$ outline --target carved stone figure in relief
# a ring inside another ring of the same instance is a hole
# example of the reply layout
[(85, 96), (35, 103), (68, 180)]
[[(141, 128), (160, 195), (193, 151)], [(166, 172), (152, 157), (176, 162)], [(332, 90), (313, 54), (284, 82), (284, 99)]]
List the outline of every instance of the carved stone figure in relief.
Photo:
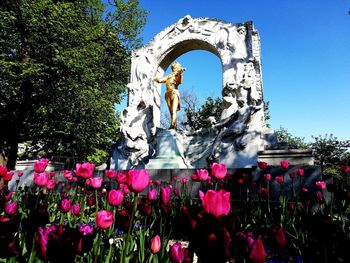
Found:
[(172, 72), (168, 76), (161, 78), (157, 77), (153, 80), (158, 83), (165, 83), (166, 85), (166, 89), (165, 98), (169, 111), (171, 119), (171, 125), (168, 129), (176, 129), (177, 111), (181, 110), (180, 109), (180, 93), (178, 89), (178, 86), (182, 83), (183, 79), (182, 73), (186, 70), (186, 69), (181, 66), (178, 62), (174, 62), (171, 66)]

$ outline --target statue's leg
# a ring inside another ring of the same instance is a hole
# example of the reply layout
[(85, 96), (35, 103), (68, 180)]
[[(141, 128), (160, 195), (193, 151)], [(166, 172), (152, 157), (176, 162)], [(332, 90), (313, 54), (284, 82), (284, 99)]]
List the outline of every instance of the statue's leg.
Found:
[(171, 104), (172, 120), (172, 124), (173, 128), (175, 128), (176, 130), (177, 122), (177, 112), (179, 104), (179, 97), (175, 94), (173, 94), (173, 96)]

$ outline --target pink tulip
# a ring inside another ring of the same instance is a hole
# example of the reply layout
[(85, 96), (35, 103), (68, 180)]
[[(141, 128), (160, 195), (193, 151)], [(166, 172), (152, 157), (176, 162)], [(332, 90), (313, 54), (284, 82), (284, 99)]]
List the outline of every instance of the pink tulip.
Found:
[(44, 227), (46, 228), (39, 227), (38, 230), (37, 234), (35, 236), (37, 251), (38, 256), (42, 259), (46, 259), (46, 253), (47, 249), (46, 246), (48, 242), (50, 232), (55, 230), (57, 228), (53, 225), (49, 226), (51, 227)]
[(109, 179), (114, 179), (112, 178), (116, 177), (116, 171), (114, 170), (107, 170), (106, 169), (105, 174)]
[(199, 179), (197, 175), (198, 174), (192, 174), (191, 179), (194, 180), (198, 180)]
[(283, 160), (280, 162), (280, 166), (284, 169), (287, 169), (289, 166), (289, 162), (285, 160)]
[(203, 182), (208, 180), (209, 176), (209, 174), (208, 170), (204, 169), (197, 169), (196, 173), (196, 177), (198, 180)]
[(100, 210), (100, 211), (96, 213), (96, 224), (99, 228), (104, 229), (108, 229), (113, 223), (114, 218), (114, 214), (111, 212), (107, 210)]
[(76, 175), (85, 179), (91, 178), (92, 177), (94, 172), (95, 166), (94, 164), (90, 164), (89, 162), (86, 162), (82, 164), (76, 164), (76, 169), (75, 171)]
[(72, 205), (70, 210), (71, 214), (75, 215), (75, 216), (79, 215), (81, 208), (79, 204), (75, 204), (73, 205)]
[(285, 181), (284, 180), (283, 176), (276, 176), (276, 179), (277, 183), (281, 184)]
[(55, 187), (58, 183), (58, 181), (54, 179), (50, 179), (47, 181), (46, 188), (50, 190), (55, 188)]
[(264, 177), (266, 181), (270, 181), (271, 179), (271, 174), (264, 174)]
[(118, 183), (121, 184), (125, 184), (126, 182), (126, 174), (124, 173), (117, 173), (116, 178)]
[(37, 186), (42, 187), (46, 186), (49, 179), (49, 174), (45, 173), (34, 173), (34, 182)]
[(18, 206), (17, 202), (8, 202), (10, 203), (6, 203), (4, 211), (5, 211), (5, 214), (10, 216), (16, 214), (18, 210)]
[(109, 204), (113, 206), (117, 206), (121, 204), (122, 203), (124, 199), (124, 195), (123, 191), (119, 190), (112, 189), (108, 194), (107, 199)]
[(208, 190), (205, 195), (202, 191), (199, 191), (199, 195), (202, 201), (204, 208), (207, 213), (212, 214), (217, 217), (221, 216), (222, 215), (227, 215), (230, 211), (231, 207), (230, 206), (230, 193), (222, 189), (217, 192), (213, 190)]
[(6, 182), (11, 181), (14, 174), (14, 172), (10, 171), (9, 170), (3, 178), (4, 181)]
[(5, 200), (8, 201), (10, 200), (14, 192), (10, 191), (6, 196), (5, 194)]
[(63, 171), (64, 178), (66, 178), (68, 180), (72, 180), (73, 176), (72, 175), (72, 171), (66, 170)]
[(278, 228), (275, 234), (276, 241), (279, 246), (280, 247), (284, 249), (287, 247), (287, 241), (285, 233), (285, 229), (283, 227), (279, 227), (281, 228)]
[(304, 170), (302, 169), (297, 169), (296, 172), (297, 175), (301, 177), (305, 176), (304, 175)]
[(126, 194), (129, 194), (130, 193), (130, 189), (129, 189), (128, 185), (124, 184), (120, 184), (119, 186), (122, 191)]
[(45, 170), (49, 162), (49, 159), (44, 158), (40, 158), (42, 159), (37, 160), (35, 164), (34, 165), (34, 169), (35, 173), (43, 173)]
[(95, 189), (97, 189), (101, 187), (103, 179), (101, 178), (103, 177), (94, 177), (89, 179), (90, 181), (91, 188), (92, 187)]
[(255, 263), (264, 263), (267, 255), (265, 251), (264, 246), (262, 242), (261, 236), (259, 236), (259, 237), (254, 243), (252, 246), (252, 248), (249, 257), (250, 260)]
[(212, 163), (210, 167), (211, 167), (213, 177), (217, 179), (222, 180), (224, 179), (227, 173), (227, 168), (225, 164)]
[(5, 177), (7, 173), (7, 167), (5, 166), (0, 166), (0, 177)]
[(148, 200), (157, 200), (157, 191), (155, 189), (151, 189), (150, 191), (149, 189), (148, 196)]
[(170, 246), (170, 258), (172, 262), (178, 263), (182, 263), (184, 259), (185, 255), (184, 256), (184, 251), (181, 245), (181, 243), (177, 242)]
[(79, 228), (79, 232), (84, 235), (84, 236), (89, 234), (93, 234), (93, 229), (94, 231), (93, 227), (88, 224), (84, 224), (86, 225), (80, 225)]
[(317, 184), (315, 185), (321, 189), (325, 189), (326, 187), (326, 182), (324, 181), (318, 181), (314, 184)]
[(23, 172), (22, 171), (18, 171), (17, 175), (19, 176), (17, 177), (22, 177), (23, 176)]
[(178, 179), (178, 177), (176, 176), (175, 177), (174, 175), (173, 180), (175, 183)]
[(160, 187), (161, 199), (163, 203), (164, 204), (168, 203), (170, 201), (171, 195), (171, 189), (168, 185), (168, 187)]
[(180, 181), (181, 184), (186, 184), (188, 180), (188, 178), (187, 177), (183, 177)]
[(150, 242), (150, 249), (153, 254), (157, 254), (160, 251), (161, 247), (161, 241), (159, 235), (157, 235), (153, 237)]
[(259, 163), (258, 161), (258, 165), (260, 169), (265, 170), (267, 168), (268, 164), (265, 162), (260, 161)]
[(62, 213), (66, 213), (70, 211), (72, 202), (72, 200), (67, 198), (65, 198), (61, 200), (60, 205), (60, 210)]
[(131, 188), (133, 191), (137, 192), (141, 192), (148, 186), (150, 179), (150, 177), (147, 171), (145, 170), (129, 170), (127, 176), (127, 183)]

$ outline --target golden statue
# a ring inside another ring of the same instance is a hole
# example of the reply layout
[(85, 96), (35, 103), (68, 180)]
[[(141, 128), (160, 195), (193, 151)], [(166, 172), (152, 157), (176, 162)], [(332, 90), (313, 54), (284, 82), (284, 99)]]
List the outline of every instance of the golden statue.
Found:
[(186, 70), (186, 69), (181, 66), (178, 62), (174, 62), (171, 66), (172, 72), (168, 76), (161, 78), (157, 77), (153, 80), (158, 83), (166, 83), (166, 89), (165, 98), (169, 111), (171, 119), (171, 125), (168, 129), (176, 129), (176, 112), (180, 110), (180, 93), (178, 89), (178, 86), (182, 83), (183, 79), (182, 73)]

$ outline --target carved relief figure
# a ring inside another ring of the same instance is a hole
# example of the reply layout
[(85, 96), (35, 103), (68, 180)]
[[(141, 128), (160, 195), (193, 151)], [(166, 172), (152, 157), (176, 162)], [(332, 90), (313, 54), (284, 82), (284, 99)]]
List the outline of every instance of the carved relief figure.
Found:
[(186, 69), (181, 66), (178, 62), (174, 62), (171, 66), (172, 72), (168, 76), (161, 78), (157, 77), (153, 80), (158, 83), (165, 83), (166, 85), (166, 89), (165, 98), (169, 111), (171, 118), (171, 125), (168, 129), (176, 129), (176, 125), (177, 113), (180, 109), (180, 93), (178, 89), (178, 86), (182, 83), (183, 79), (183, 75), (182, 74)]

